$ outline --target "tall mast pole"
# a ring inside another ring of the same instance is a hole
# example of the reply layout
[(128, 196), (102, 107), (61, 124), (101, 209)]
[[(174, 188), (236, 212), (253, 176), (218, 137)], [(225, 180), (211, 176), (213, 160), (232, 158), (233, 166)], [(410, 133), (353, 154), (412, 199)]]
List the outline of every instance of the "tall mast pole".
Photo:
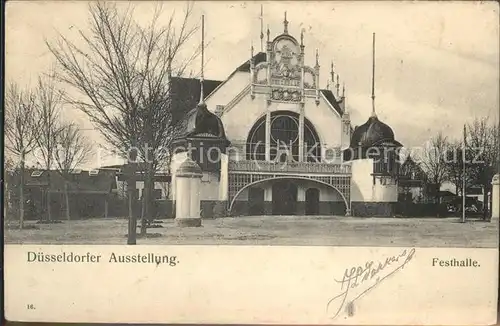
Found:
[(263, 22), (263, 6), (261, 3), (260, 20), (260, 44), (261, 50), (259, 51), (263, 52), (263, 41), (264, 37)]
[(204, 102), (204, 90), (203, 86), (204, 82), (204, 33), (204, 15), (202, 15), (202, 23), (201, 30), (202, 34), (201, 41), (201, 67), (200, 86), (200, 102), (198, 103), (203, 104)]
[(463, 134), (463, 139), (462, 160), (463, 168), (462, 183), (462, 223), (465, 223), (466, 219), (466, 126), (464, 123)]
[(375, 104), (375, 33), (373, 33), (372, 50), (372, 92), (371, 96), (372, 100), (372, 117), (376, 117)]

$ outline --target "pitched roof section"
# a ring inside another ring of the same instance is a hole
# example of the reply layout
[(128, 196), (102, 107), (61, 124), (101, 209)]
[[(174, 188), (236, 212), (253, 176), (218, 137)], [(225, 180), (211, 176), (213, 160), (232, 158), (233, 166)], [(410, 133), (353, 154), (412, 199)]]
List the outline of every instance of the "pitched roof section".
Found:
[[(244, 62), (229, 75), (224, 81), (220, 83), (217, 87), (219, 87), (224, 84), (231, 79), (231, 77), (237, 73), (238, 72), (245, 72), (249, 73), (250, 71), (250, 64), (249, 60), (247, 60)], [(262, 62), (266, 62), (267, 55), (263, 52), (260, 52), (253, 56), (254, 62), (255, 66), (256, 65)], [(208, 94), (206, 95), (210, 95), (212, 94)]]
[(320, 92), (324, 95), (327, 100), (339, 114), (341, 116), (343, 115), (343, 111), (339, 105), (332, 91), (325, 89), (321, 89)]
[[(68, 181), (68, 191), (74, 193), (99, 193), (106, 194), (117, 188), (116, 181), (116, 173), (113, 171), (99, 171), (99, 173), (95, 175), (90, 175), (88, 171), (80, 171), (82, 172), (70, 174)], [(64, 186), (65, 180), (59, 172), (54, 170), (46, 171), (27, 169), (25, 173), (26, 186), (30, 187), (46, 187), (48, 183), (50, 175), (50, 192), (64, 192)], [(32, 172), (35, 171), (40, 172), (37, 174)]]
[[(173, 104), (172, 102), (173, 121), (176, 122), (185, 117), (187, 113), (195, 108), (199, 102), (200, 88), (200, 80), (195, 78), (173, 77), (171, 86), (173, 95), (172, 98)], [(237, 72), (250, 72), (250, 64), (249, 60), (246, 60), (228, 76), (225, 81), (209, 80), (204, 80), (204, 97), (207, 98), (215, 89), (228, 80)], [(321, 89), (320, 91), (336, 111), (342, 116), (343, 111), (339, 105), (332, 91), (325, 89)], [(253, 58), (255, 65), (267, 61), (267, 55), (263, 52), (258, 52)]]
[[(255, 65), (256, 65), (267, 60), (267, 56), (266, 53), (262, 52), (258, 52), (257, 54), (253, 56), (254, 64)], [(236, 72), (250, 72), (250, 64), (249, 60), (247, 60), (238, 67), (230, 76), (231, 76)]]
[(411, 156), (408, 156), (404, 162), (401, 165), (398, 172), (400, 181), (401, 180), (410, 180), (408, 179), (427, 181), (427, 177), (425, 173), (419, 164), (417, 164)]
[[(173, 77), (171, 81), (172, 118), (173, 122), (176, 122), (183, 118), (189, 111), (196, 107), (200, 100), (200, 80), (195, 78)], [(205, 98), (223, 82), (215, 80), (203, 80), (204, 94)]]
[[(119, 164), (115, 165), (103, 166), (97, 170), (104, 171), (114, 169), (118, 178), (118, 181), (125, 181), (126, 179), (125, 173), (126, 168), (125, 164)], [(154, 177), (154, 182), (171, 182), (171, 176), (168, 171), (156, 171)], [(146, 163), (142, 162), (138, 162), (137, 167), (136, 174), (137, 172), (136, 181), (144, 181), (145, 176), (143, 172), (146, 171), (147, 167)]]

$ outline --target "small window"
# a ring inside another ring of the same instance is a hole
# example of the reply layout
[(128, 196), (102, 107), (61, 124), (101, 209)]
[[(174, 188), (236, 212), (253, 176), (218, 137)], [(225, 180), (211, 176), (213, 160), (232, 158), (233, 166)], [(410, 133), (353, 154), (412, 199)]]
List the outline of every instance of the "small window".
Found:
[(75, 169), (70, 172), (73, 174), (79, 174), (83, 171), (80, 169)]
[(31, 173), (31, 177), (40, 177), (43, 173), (43, 171), (37, 170), (35, 171), (34, 171)]
[(90, 170), (89, 173), (90, 176), (94, 176), (98, 175), (99, 171), (100, 170)]

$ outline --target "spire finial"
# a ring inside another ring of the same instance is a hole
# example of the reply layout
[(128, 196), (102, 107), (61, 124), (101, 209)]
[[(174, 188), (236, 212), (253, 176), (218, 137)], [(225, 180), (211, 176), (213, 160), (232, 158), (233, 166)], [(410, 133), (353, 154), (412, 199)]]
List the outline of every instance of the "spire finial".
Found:
[(261, 48), (261, 52), (263, 52), (263, 41), (264, 37), (263, 22), (263, 6), (261, 3), (260, 18), (260, 39), (261, 45), (260, 43)]
[(346, 98), (345, 97), (345, 82), (343, 82), (342, 95), (342, 99)]
[(339, 75), (337, 72), (336, 79), (336, 84), (337, 96), (340, 96), (340, 88), (339, 79)]
[(331, 69), (330, 73), (332, 84), (333, 85), (335, 79), (334, 66), (333, 59), (331, 62)]
[(301, 44), (299, 45), (304, 46), (304, 29), (302, 29), (301, 32)]
[(250, 47), (251, 51), (251, 60), (253, 60), (254, 55), (254, 51), (253, 40), (251, 42), (251, 49)]
[(376, 117), (375, 104), (375, 33), (373, 33), (372, 50), (372, 96), (371, 94), (372, 102), (372, 117)]
[(316, 49), (316, 67), (319, 67), (319, 51), (320, 50)]
[(284, 26), (284, 33), (287, 34), (288, 32), (288, 26), (287, 13), (285, 10), (284, 15), (284, 22), (283, 20)]
[(204, 81), (204, 15), (202, 15), (202, 24), (201, 29), (202, 33), (201, 42), (201, 67), (200, 86), (200, 100), (199, 105), (204, 104), (204, 91), (203, 87)]
[(270, 40), (270, 34), (269, 23), (267, 26), (267, 42), (271, 41)]

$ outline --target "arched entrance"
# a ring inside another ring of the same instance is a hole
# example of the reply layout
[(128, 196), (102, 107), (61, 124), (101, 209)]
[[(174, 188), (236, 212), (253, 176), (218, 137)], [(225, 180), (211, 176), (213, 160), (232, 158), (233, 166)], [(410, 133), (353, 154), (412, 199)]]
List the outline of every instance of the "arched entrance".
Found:
[(318, 215), (319, 213), (319, 190), (316, 188), (310, 188), (306, 190), (305, 197), (305, 214), (308, 215)]
[[(250, 214), (248, 209), (242, 209), (243, 206), (248, 207), (247, 203), (250, 198), (262, 198), (260, 193), (249, 194), (252, 188), (260, 188), (264, 190), (264, 214), (281, 215), (286, 215), (305, 214), (305, 196), (299, 199), (304, 202), (298, 202), (298, 188), (305, 187), (304, 196), (308, 188), (316, 188), (319, 190), (321, 185), (326, 186), (333, 190), (335, 194), (338, 194), (337, 200), (332, 201), (328, 200), (318, 203), (317, 208), (319, 210), (318, 215), (339, 215), (350, 214), (349, 197), (346, 197), (346, 188), (339, 188), (327, 182), (332, 180), (322, 180), (318, 178), (295, 176), (278, 176), (274, 175), (264, 176), (251, 180), (250, 177), (244, 174), (234, 174), (229, 177), (241, 177), (241, 182), (242, 186), (237, 188), (232, 196), (230, 192), (229, 203), (229, 211), (231, 216), (242, 216)], [(311, 204), (316, 202), (315, 195), (311, 191), (307, 198)], [(311, 185), (305, 186), (303, 182), (304, 181), (317, 183), (317, 187)], [(244, 196), (245, 199), (240, 198), (240, 194), (247, 191), (248, 197)], [(269, 197), (265, 192), (269, 191)], [(311, 213), (316, 212), (312, 208)]]
[(298, 189), (296, 184), (292, 180), (286, 179), (282, 179), (274, 182), (272, 186), (272, 215), (292, 215), (296, 214), (297, 199), (297, 195)]

